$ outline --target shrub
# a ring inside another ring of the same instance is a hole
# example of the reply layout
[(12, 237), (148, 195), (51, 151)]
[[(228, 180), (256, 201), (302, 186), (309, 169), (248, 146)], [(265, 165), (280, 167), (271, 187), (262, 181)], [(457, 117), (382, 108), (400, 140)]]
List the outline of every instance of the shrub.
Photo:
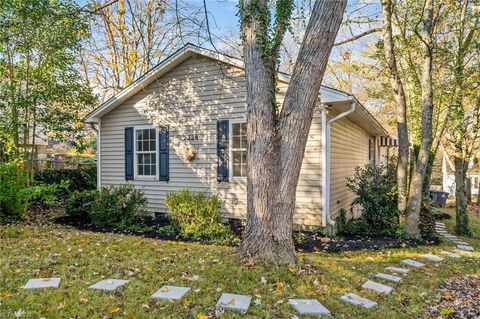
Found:
[(221, 223), (221, 207), (223, 202), (218, 195), (214, 195), (210, 196), (202, 192), (193, 192), (186, 189), (180, 192), (172, 193), (167, 194), (166, 202), (166, 206), (169, 211), (172, 224), (179, 232), (184, 237), (196, 240), (223, 241), (230, 240), (233, 236), (229, 227)]
[(369, 164), (364, 167), (356, 167), (354, 178), (348, 178), (347, 186), (356, 196), (352, 203), (362, 206), (363, 210), (362, 215), (358, 221), (362, 223), (366, 232), (374, 234), (384, 234), (393, 235), (398, 228), (399, 222), (399, 213), (397, 206), (396, 170), (394, 163), (387, 165), (377, 165)]
[(74, 191), (67, 200), (65, 204), (65, 213), (70, 216), (80, 221), (86, 222), (90, 222), (90, 214), (93, 208), (93, 204), (98, 195), (98, 190), (86, 190), (84, 191)]
[(65, 189), (69, 187), (67, 183), (58, 184), (41, 184), (37, 185), (21, 190), (21, 194), (28, 203), (28, 206), (37, 205), (44, 208), (48, 208), (54, 205), (57, 201), (57, 194), (65, 192)]
[[(97, 186), (97, 175), (95, 166), (91, 166), (78, 169), (58, 169), (60, 170), (49, 169), (37, 172), (35, 174), (34, 180), (40, 184), (60, 184), (64, 181), (68, 182), (69, 186), (68, 190), (72, 192), (76, 190), (80, 191), (85, 190), (95, 190)], [(59, 194), (59, 197), (64, 196), (68, 196), (68, 194)]]
[(147, 201), (142, 190), (137, 189), (131, 184), (124, 184), (114, 187), (102, 187), (98, 194), (95, 197), (90, 214), (91, 222), (95, 225), (100, 226), (115, 227), (121, 229), (130, 229), (138, 227), (146, 216), (146, 207)]
[(13, 220), (22, 219), (28, 207), (28, 202), (22, 191), (27, 187), (27, 179), (20, 162), (9, 162), (11, 163), (0, 164), (0, 222), (9, 222)]

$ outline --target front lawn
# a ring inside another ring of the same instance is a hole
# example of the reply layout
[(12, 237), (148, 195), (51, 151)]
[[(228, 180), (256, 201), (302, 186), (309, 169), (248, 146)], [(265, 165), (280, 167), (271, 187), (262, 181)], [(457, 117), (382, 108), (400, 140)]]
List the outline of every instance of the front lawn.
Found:
[[(441, 250), (454, 250), (452, 245), (445, 242), (439, 246), (410, 249), (393, 249), (336, 253), (316, 253), (300, 254), (299, 269), (282, 269), (242, 264), (235, 253), (235, 248), (182, 242), (164, 241), (119, 234), (95, 233), (57, 225), (30, 226), (18, 225), (0, 227), (0, 317), (15, 317), (15, 313), (26, 318), (216, 318), (215, 305), (222, 292), (252, 295), (252, 304), (247, 315), (226, 312), (221, 318), (290, 318), (297, 315), (288, 304), (288, 298), (316, 298), (331, 311), (335, 318), (429, 318), (427, 302), (438, 297), (437, 289), (441, 282), (449, 278), (469, 274), (480, 275), (480, 227), (480, 218), (472, 216), (472, 224), (477, 232), (477, 239), (466, 239), (478, 251), (469, 257), (465, 256), (458, 260), (449, 258), (438, 264), (422, 261), (420, 254), (425, 253), (439, 254)], [(427, 268), (410, 272), (389, 296), (379, 296), (360, 289), (363, 283), (388, 266), (399, 266), (399, 261), (405, 258), (412, 258), (427, 263)], [(149, 297), (164, 284), (192, 287), (182, 303), (154, 302)], [(129, 279), (129, 283), (114, 294), (92, 291), (87, 287), (105, 278)], [(378, 308), (366, 310), (348, 305), (338, 299), (347, 292), (353, 292), (379, 302)], [(52, 277), (62, 277), (60, 289), (26, 290), (20, 288), (31, 278)], [(451, 227), (452, 221), (447, 221), (447, 227)]]

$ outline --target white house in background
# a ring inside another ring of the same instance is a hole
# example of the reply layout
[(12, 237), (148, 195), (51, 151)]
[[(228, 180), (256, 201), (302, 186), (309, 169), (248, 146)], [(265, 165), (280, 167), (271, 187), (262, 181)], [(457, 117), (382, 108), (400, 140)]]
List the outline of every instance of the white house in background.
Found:
[[(445, 151), (443, 152), (442, 165), (443, 189), (443, 191), (448, 192), (451, 196), (455, 196), (455, 169), (453, 161), (448, 156)], [(469, 163), (469, 168), (467, 174), (467, 178), (470, 178), (471, 186), (471, 195), (477, 195), (479, 191), (480, 181), (478, 166), (480, 164), (474, 162), (474, 158), (472, 157)]]
[[(220, 194), (225, 201), (224, 214), (227, 218), (246, 218), (246, 90), (243, 61), (202, 48), (188, 44), (170, 56), (132, 84), (93, 111), (85, 121), (97, 125), (98, 186), (116, 185), (128, 182), (144, 189), (148, 202), (148, 208), (151, 213), (166, 213), (164, 202), (167, 193), (179, 191), (186, 188)], [(352, 95), (322, 85), (318, 99), (318, 105), (311, 126), (298, 185), (294, 220), (296, 224), (316, 226), (322, 225), (327, 226), (342, 208), (354, 214), (350, 207), (353, 197), (346, 187), (346, 178), (352, 176), (356, 166), (379, 162), (393, 144), (387, 132), (371, 114)], [(278, 100), (282, 101), (289, 84), (289, 75), (279, 74)]]

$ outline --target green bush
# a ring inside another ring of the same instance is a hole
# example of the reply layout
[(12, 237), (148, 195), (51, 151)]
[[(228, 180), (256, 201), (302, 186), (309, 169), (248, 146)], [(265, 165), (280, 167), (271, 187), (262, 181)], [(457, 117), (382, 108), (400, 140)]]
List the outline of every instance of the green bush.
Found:
[(147, 201), (142, 190), (137, 189), (131, 184), (124, 184), (114, 187), (103, 187), (95, 197), (90, 214), (91, 222), (95, 225), (105, 227), (115, 227), (121, 229), (131, 229), (136, 228), (141, 224), (147, 213), (146, 207)]
[(98, 195), (98, 190), (86, 190), (84, 191), (74, 191), (67, 200), (65, 204), (65, 213), (70, 216), (80, 221), (86, 222), (90, 222), (90, 215), (93, 208), (93, 204), (96, 199)]
[(210, 196), (202, 192), (193, 192), (186, 189), (180, 192), (172, 193), (167, 194), (166, 202), (166, 206), (169, 211), (169, 216), (173, 226), (177, 229), (182, 236), (193, 240), (226, 241), (231, 240), (233, 236), (229, 227), (225, 225), (221, 222), (221, 207), (223, 202), (218, 195), (214, 195)]
[[(69, 184), (68, 191), (72, 192), (76, 190), (80, 191), (85, 190), (95, 190), (97, 187), (97, 174), (95, 165), (82, 168), (78, 169), (58, 169), (60, 170), (49, 169), (37, 172), (35, 174), (34, 181), (40, 184), (60, 184), (63, 182), (68, 182)], [(68, 197), (69, 194), (58, 194), (58, 197)]]
[(11, 163), (0, 164), (0, 223), (9, 222), (15, 220), (22, 219), (28, 207), (28, 202), (23, 191), (27, 186), (27, 179), (20, 162), (9, 162)]
[(375, 234), (394, 235), (398, 229), (399, 223), (399, 212), (397, 208), (396, 170), (393, 162), (388, 165), (377, 165), (369, 164), (364, 167), (358, 167), (356, 168), (354, 177), (347, 179), (347, 186), (356, 196), (352, 203), (360, 205), (363, 209), (362, 215), (356, 222), (362, 225), (356, 225), (360, 229), (365, 229), (367, 233)]
[(34, 186), (21, 190), (22, 195), (27, 201), (29, 206), (36, 205), (43, 208), (49, 208), (59, 201), (60, 198), (63, 198), (64, 194), (68, 194), (69, 183), (65, 181), (59, 184), (38, 184)]

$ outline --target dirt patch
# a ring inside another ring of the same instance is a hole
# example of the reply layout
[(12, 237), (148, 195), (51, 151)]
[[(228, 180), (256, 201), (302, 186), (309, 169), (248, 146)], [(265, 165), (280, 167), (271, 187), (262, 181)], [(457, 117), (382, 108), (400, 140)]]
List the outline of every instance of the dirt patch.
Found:
[(452, 279), (442, 283), (439, 289), (440, 299), (435, 301), (430, 304), (429, 309), (430, 314), (434, 317), (442, 318), (469, 319), (480, 318), (480, 276), (470, 275), (462, 278)]

